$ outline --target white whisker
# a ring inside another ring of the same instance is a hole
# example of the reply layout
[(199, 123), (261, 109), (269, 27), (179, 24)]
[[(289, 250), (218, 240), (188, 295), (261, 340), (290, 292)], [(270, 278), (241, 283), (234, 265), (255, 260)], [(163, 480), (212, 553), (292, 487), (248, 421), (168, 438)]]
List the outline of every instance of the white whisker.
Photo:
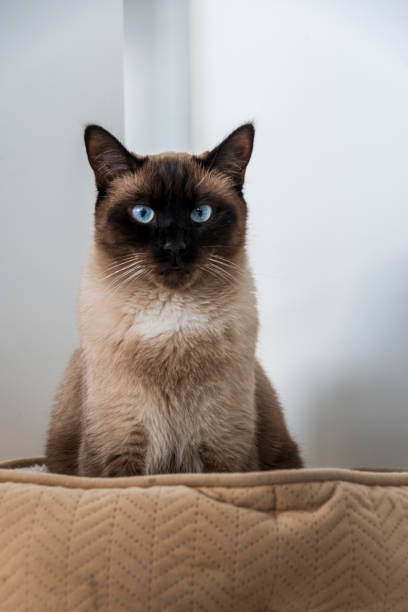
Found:
[(211, 262), (211, 263), (207, 265), (210, 265), (220, 273), (225, 279), (234, 280), (235, 280), (234, 276), (224, 268), (214, 262)]
[(130, 269), (132, 269), (141, 262), (139, 261), (133, 261), (135, 262), (128, 263), (122, 267), (117, 270), (114, 271), (102, 278), (102, 280), (104, 280), (113, 276), (117, 275)]
[(214, 274), (210, 268), (209, 269), (207, 265), (203, 265), (205, 266), (200, 266), (200, 270), (207, 272), (212, 276), (218, 280), (219, 280), (219, 277)]
[(241, 267), (234, 263), (220, 256), (214, 255), (213, 256), (209, 256), (209, 258), (208, 259), (214, 263), (218, 263), (220, 265), (225, 267), (226, 268), (230, 268), (236, 270), (240, 272), (242, 271)]
[(123, 285), (135, 278), (137, 278), (142, 276), (144, 276), (142, 275), (148, 271), (144, 268), (138, 270), (137, 271), (126, 279), (122, 284)]
[(135, 273), (143, 269), (138, 266), (133, 266), (132, 268), (121, 273), (115, 281), (117, 281), (112, 285), (115, 286), (119, 286), (122, 282), (130, 277)]
[(213, 275), (217, 277), (219, 279), (225, 281), (223, 282), (227, 282), (232, 279), (230, 279), (224, 275), (222, 270), (218, 269), (217, 267), (212, 264), (206, 264), (205, 267), (209, 272), (213, 272)]
[(137, 254), (133, 254), (133, 255), (123, 258), (118, 262), (116, 262), (108, 266), (107, 266), (106, 270), (107, 270), (119, 267), (123, 265), (132, 261), (137, 261), (145, 259), (142, 255), (141, 257)]

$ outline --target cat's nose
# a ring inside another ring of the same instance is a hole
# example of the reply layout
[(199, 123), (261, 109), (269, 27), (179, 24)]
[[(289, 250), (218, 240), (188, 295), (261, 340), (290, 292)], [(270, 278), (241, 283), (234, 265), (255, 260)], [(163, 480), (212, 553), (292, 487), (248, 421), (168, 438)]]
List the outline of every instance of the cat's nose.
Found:
[(183, 240), (171, 241), (173, 240), (168, 240), (163, 246), (164, 251), (168, 251), (173, 255), (178, 254), (186, 249), (186, 245), (184, 241)]

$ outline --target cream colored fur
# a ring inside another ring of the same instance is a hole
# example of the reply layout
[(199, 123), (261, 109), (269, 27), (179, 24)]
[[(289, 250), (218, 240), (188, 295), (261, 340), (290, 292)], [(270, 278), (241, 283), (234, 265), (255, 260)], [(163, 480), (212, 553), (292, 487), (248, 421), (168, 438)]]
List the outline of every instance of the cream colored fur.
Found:
[[(252, 467), (257, 465), (254, 442), (255, 430), (254, 371), (257, 319), (252, 279), (245, 264), (235, 284), (223, 288), (212, 279), (207, 290), (201, 285), (182, 294), (136, 281), (120, 290), (112, 290), (105, 276), (104, 256), (94, 248), (87, 263), (81, 292), (79, 317), (87, 394), (85, 406), (85, 421), (90, 438), (105, 446), (126, 446), (140, 426), (149, 434), (145, 470), (149, 474), (160, 470), (170, 459), (172, 449), (176, 449), (175, 463), (188, 471), (202, 471), (203, 467), (200, 451), (203, 444), (214, 454), (218, 463), (227, 467), (234, 460), (236, 470), (245, 469), (249, 456)], [(125, 431), (120, 427), (120, 438), (116, 439), (115, 426), (119, 420), (127, 425)], [(182, 384), (176, 385), (180, 370), (185, 374)]]
[[(258, 324), (253, 280), (246, 261), (245, 242), (247, 211), (242, 191), (246, 166), (251, 155), (254, 129), (249, 123), (236, 130), (215, 149), (198, 157), (185, 154), (165, 154), (143, 158), (130, 154), (113, 136), (98, 126), (89, 126), (84, 133), (88, 156), (99, 192), (95, 210), (95, 240), (84, 271), (79, 308), (81, 346), (73, 355), (55, 399), (47, 443), (47, 465), (53, 471), (91, 476), (116, 476), (142, 473), (220, 471), (241, 471), (302, 466), (297, 447), (288, 434), (276, 393), (255, 358)], [(204, 233), (187, 218), (192, 202), (209, 202), (214, 206), (214, 222)], [(150, 228), (134, 225), (133, 203), (141, 201), (157, 208), (157, 219)]]

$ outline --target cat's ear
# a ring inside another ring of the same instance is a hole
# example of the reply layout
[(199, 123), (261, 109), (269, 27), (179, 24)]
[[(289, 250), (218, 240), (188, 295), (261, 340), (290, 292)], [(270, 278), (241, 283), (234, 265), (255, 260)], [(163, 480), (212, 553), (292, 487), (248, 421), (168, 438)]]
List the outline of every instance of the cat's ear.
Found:
[(105, 190), (109, 183), (114, 179), (128, 171), (135, 171), (141, 164), (144, 158), (138, 158), (127, 151), (125, 147), (112, 135), (108, 131), (101, 127), (96, 125), (88, 125), (85, 130), (84, 137), (87, 154), (89, 162), (94, 172), (95, 176), (96, 185), (99, 191)]
[(253, 145), (255, 130), (252, 123), (248, 123), (241, 126), (234, 131), (216, 147), (211, 151), (199, 157), (209, 169), (215, 169), (227, 175), (233, 182), (235, 187), (241, 191), (244, 181), (246, 168), (251, 156)]

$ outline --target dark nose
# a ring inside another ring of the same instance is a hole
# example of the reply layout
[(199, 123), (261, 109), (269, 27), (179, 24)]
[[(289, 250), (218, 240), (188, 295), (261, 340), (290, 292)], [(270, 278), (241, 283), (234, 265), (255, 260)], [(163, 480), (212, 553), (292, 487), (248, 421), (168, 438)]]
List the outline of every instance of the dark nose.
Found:
[(164, 251), (169, 251), (172, 255), (176, 255), (185, 250), (186, 246), (185, 242), (183, 240), (179, 240), (175, 241), (167, 240), (163, 247)]

